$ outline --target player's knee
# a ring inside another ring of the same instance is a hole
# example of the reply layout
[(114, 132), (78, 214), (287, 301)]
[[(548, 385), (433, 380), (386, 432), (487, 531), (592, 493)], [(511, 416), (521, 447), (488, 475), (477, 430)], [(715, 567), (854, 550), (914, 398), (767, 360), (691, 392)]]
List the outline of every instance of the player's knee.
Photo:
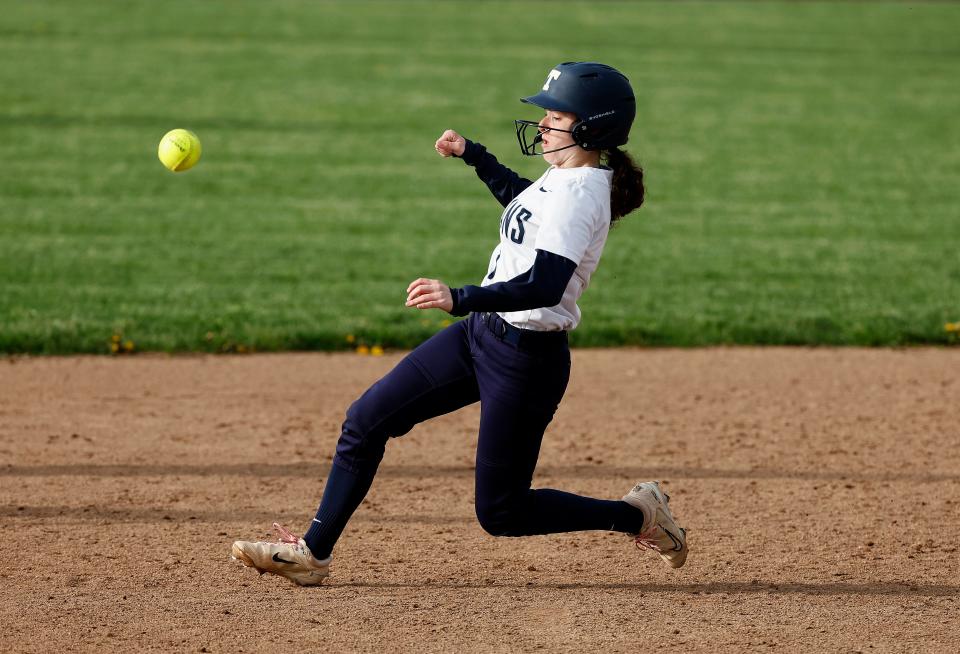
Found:
[(379, 463), (383, 456), (388, 436), (382, 429), (376, 429), (371, 426), (370, 415), (370, 408), (364, 401), (365, 395), (353, 403), (348, 410), (341, 428), (341, 434), (336, 447), (337, 458), (346, 463), (348, 467), (360, 467), (370, 463)]
[(388, 439), (404, 435), (413, 428), (415, 421), (403, 411), (404, 407), (397, 404), (396, 397), (389, 390), (383, 379), (372, 386), (348, 408), (342, 430), (342, 434), (351, 434), (350, 438), (358, 445), (369, 442), (379, 445), (385, 444)]
[(512, 522), (497, 512), (492, 511), (482, 510), (478, 507), (477, 516), (480, 525), (486, 533), (492, 536), (499, 537), (512, 536)]
[(478, 497), (475, 504), (476, 515), (480, 525), (488, 534), (498, 537), (513, 537), (526, 535), (525, 521), (521, 502), (512, 499), (500, 500), (490, 500), (486, 498)]
[(346, 468), (352, 470), (363, 468), (376, 467), (382, 459), (385, 451), (385, 440), (367, 439), (350, 428), (345, 423), (336, 447), (336, 459)]

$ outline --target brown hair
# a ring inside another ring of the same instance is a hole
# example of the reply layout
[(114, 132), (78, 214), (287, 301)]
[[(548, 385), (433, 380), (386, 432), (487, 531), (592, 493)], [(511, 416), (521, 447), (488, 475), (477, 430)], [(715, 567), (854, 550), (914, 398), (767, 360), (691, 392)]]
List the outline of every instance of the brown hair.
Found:
[(613, 224), (617, 221), (642, 205), (644, 198), (643, 169), (635, 164), (630, 155), (618, 148), (613, 148), (604, 151), (606, 163), (613, 171), (611, 194), (611, 215)]

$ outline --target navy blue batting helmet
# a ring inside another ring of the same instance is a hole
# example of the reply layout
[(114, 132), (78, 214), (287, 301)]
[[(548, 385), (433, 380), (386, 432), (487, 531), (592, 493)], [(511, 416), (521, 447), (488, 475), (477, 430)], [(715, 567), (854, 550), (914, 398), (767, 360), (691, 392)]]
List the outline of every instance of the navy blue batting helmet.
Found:
[[(598, 150), (612, 148), (625, 144), (636, 113), (636, 106), (634, 93), (627, 77), (614, 68), (603, 64), (591, 62), (566, 62), (558, 65), (550, 71), (541, 91), (535, 95), (521, 98), (522, 102), (532, 104), (547, 110), (554, 110), (576, 114), (577, 119), (570, 131), (575, 144), (586, 150)], [(535, 150), (540, 140), (538, 131), (532, 140), (527, 138), (527, 129), (538, 125), (535, 121), (516, 120), (518, 140), (523, 153), (529, 155), (544, 154)]]

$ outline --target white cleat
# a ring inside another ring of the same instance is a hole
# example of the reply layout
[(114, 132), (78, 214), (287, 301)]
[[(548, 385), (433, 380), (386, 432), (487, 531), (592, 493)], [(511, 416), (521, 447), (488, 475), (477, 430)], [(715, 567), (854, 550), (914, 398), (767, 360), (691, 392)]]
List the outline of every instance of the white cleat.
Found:
[(653, 550), (674, 569), (684, 565), (688, 551), (685, 530), (677, 525), (668, 506), (669, 496), (660, 489), (658, 481), (638, 483), (628, 494), (623, 497), (623, 501), (642, 511), (644, 517), (643, 528), (635, 537), (636, 546)]
[(235, 541), (232, 546), (232, 557), (247, 566), (256, 569), (260, 574), (269, 573), (284, 577), (300, 586), (320, 585), (324, 578), (328, 576), (332, 556), (321, 560), (315, 558), (303, 539), (274, 522), (273, 526), (280, 536), (278, 542), (263, 542)]

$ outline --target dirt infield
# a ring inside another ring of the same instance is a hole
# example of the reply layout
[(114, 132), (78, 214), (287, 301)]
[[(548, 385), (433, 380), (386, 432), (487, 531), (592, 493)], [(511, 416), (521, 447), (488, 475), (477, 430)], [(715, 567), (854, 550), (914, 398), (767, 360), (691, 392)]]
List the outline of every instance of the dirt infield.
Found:
[(689, 530), (691, 553), (686, 568), (671, 571), (653, 553), (637, 551), (624, 535), (597, 532), (519, 539), (495, 539), (482, 532), (473, 515), (473, 466), (478, 407), (431, 421), (390, 445), (378, 479), (337, 548), (329, 586), (302, 590), (277, 577), (261, 577), (228, 558), (232, 540), (265, 535), (274, 519), (300, 532), (313, 516), (345, 409), (352, 399), (397, 361), (399, 353), (379, 358), (342, 354), (0, 360), (0, 510), (7, 563), (0, 570), (0, 651), (471, 651), (738, 651), (955, 651), (960, 634), (960, 350), (707, 349), (575, 351), (571, 386), (544, 443), (536, 485), (619, 498), (635, 480), (663, 479), (679, 521)]

